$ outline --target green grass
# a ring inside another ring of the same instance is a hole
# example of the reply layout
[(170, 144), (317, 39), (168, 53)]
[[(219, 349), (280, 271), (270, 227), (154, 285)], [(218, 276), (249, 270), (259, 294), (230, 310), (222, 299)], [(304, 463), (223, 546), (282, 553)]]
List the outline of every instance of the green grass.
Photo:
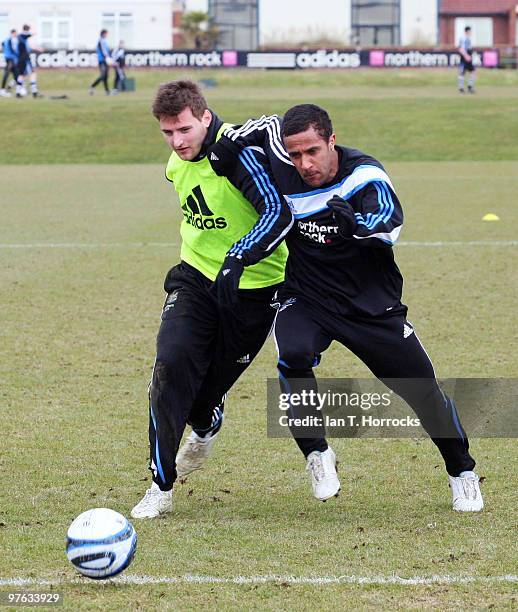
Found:
[[(320, 605), (339, 607), (413, 607), (493, 604), (512, 607), (512, 584), (408, 586), (165, 585), (141, 586), (70, 584), (75, 574), (64, 558), (64, 535), (71, 518), (90, 506), (110, 506), (127, 514), (146, 486), (146, 391), (162, 299), (161, 282), (166, 270), (178, 260), (177, 246), (138, 246), (134, 243), (177, 243), (179, 218), (171, 188), (162, 178), (162, 166), (49, 166), (3, 167), (0, 179), (13, 185), (10, 199), (4, 205), (0, 244), (75, 243), (105, 245), (96, 247), (1, 248), (4, 337), (0, 358), (4, 439), (9, 441), (1, 454), (0, 577), (22, 576), (58, 580), (70, 606), (83, 609), (136, 605), (152, 609), (162, 602), (188, 610), (205, 602), (230, 609), (304, 609)], [(138, 555), (128, 573), (155, 576), (212, 575), (379, 576), (493, 576), (516, 572), (516, 553), (509, 545), (516, 529), (513, 494), (517, 482), (510, 468), (516, 457), (516, 445), (505, 440), (473, 440), (473, 449), (483, 476), (487, 507), (480, 516), (454, 516), (440, 459), (429, 441), (334, 441), (342, 462), (343, 495), (325, 506), (312, 500), (299, 454), (291, 441), (265, 439), (265, 377), (275, 376), (274, 348), (270, 342), (236, 387), (228, 403), (226, 430), (210, 467), (177, 489), (174, 515), (157, 523), (136, 523), (140, 539)], [(516, 277), (510, 247), (406, 247), (396, 251), (406, 282), (406, 298), (414, 322), (441, 376), (516, 376), (512, 339), (516, 335), (510, 315), (514, 302), (511, 279)], [(518, 164), (395, 163), (389, 167), (407, 211), (406, 241), (512, 239), (517, 214), (512, 199), (517, 187)], [(320, 375), (365, 376), (365, 367), (340, 346), (333, 345), (324, 357)], [(481, 223), (490, 189), (498, 193), (500, 224)], [(469, 202), (470, 206), (451, 207), (450, 201)], [(448, 228), (438, 221), (449, 215)]]
[(154, 90), (160, 82), (179, 77), (214, 78), (219, 85), (207, 90), (208, 102), (225, 120), (237, 123), (265, 113), (282, 113), (293, 104), (311, 101), (327, 108), (333, 118), (339, 141), (352, 144), (385, 160), (518, 160), (518, 117), (515, 111), (518, 98), (518, 78), (514, 72), (481, 71), (479, 93), (473, 97), (463, 97), (456, 93), (456, 71), (373, 71), (352, 72), (237, 72), (227, 71), (186, 73), (181, 71), (150, 71), (137, 73), (138, 92), (107, 99), (99, 87), (93, 99), (88, 97), (86, 89), (95, 73), (78, 71), (59, 73), (40, 73), (41, 89), (50, 95), (66, 92), (70, 100), (1, 100), (3, 129), (9, 136), (9, 145), (0, 149), (0, 163), (117, 163), (163, 163), (167, 149), (157, 136), (159, 129), (149, 111)]
[[(437, 88), (451, 88), (452, 83), (456, 84), (456, 69), (374, 69), (342, 70), (294, 70), (204, 69), (188, 70), (179, 69), (128, 69), (128, 76), (136, 78), (138, 90), (153, 89), (157, 83), (179, 78), (189, 78), (197, 80), (209, 79), (216, 82), (218, 87), (236, 90), (236, 85), (241, 90), (234, 93), (241, 96), (249, 89), (274, 88), (289, 92), (298, 87), (334, 87), (345, 88), (368, 87), (371, 96), (380, 87), (389, 96), (399, 95), (398, 89), (431, 88), (437, 92)], [(47, 90), (83, 91), (99, 75), (97, 70), (40, 70), (39, 79), (43, 87)], [(479, 82), (484, 89), (518, 87), (518, 71), (479, 70), (476, 74)]]
[[(0, 345), (0, 405), (4, 443), (0, 455), (0, 579), (19, 577), (51, 580), (65, 595), (65, 609), (303, 609), (516, 609), (516, 584), (476, 581), (470, 584), (402, 585), (186, 584), (132, 585), (78, 581), (63, 552), (66, 529), (75, 516), (89, 507), (108, 506), (127, 514), (147, 486), (147, 388), (163, 296), (161, 285), (166, 271), (179, 260), (179, 210), (172, 187), (162, 177), (168, 153), (147, 110), (155, 83), (178, 73), (137, 73), (143, 88), (133, 97), (89, 99), (78, 87), (85, 73), (41, 73), (55, 92), (66, 86), (71, 101), (2, 100), (2, 122), (8, 126), (15, 165), (0, 165), (0, 287), (2, 303), (2, 341)], [(342, 495), (323, 505), (311, 498), (301, 456), (292, 441), (265, 438), (265, 378), (275, 376), (275, 350), (270, 341), (228, 398), (226, 425), (211, 464), (176, 489), (174, 515), (154, 522), (135, 522), (139, 537), (138, 557), (124, 574), (182, 578), (186, 574), (230, 578), (237, 576), (474, 576), (478, 578), (516, 574), (516, 441), (473, 439), (472, 447), (483, 482), (486, 508), (479, 516), (454, 515), (440, 457), (428, 440), (333, 440), (341, 461)], [(304, 98), (304, 91), (326, 90), (321, 99), (335, 116), (340, 140), (365, 148), (386, 163), (406, 212), (403, 242), (515, 241), (518, 165), (513, 137), (515, 115), (499, 116), (516, 99), (517, 82), (505, 83), (511, 73), (482, 73), (479, 97), (460, 100), (450, 91), (453, 72), (379, 73), (360, 73), (239, 73), (210, 73), (222, 82), (208, 93), (210, 102), (228, 118), (281, 110)], [(405, 280), (404, 296), (411, 318), (441, 377), (516, 377), (516, 246), (447, 245), (441, 247), (410, 245), (395, 250)], [(325, 354), (319, 376), (367, 376), (365, 366), (336, 343)], [(361, 97), (332, 90), (335, 81), (343, 88), (363, 88)], [(501, 222), (481, 222), (486, 212), (498, 213)], [(442, 149), (448, 161), (433, 161)], [(384, 116), (382, 130), (371, 121)], [(408, 92), (424, 89), (414, 100)]]

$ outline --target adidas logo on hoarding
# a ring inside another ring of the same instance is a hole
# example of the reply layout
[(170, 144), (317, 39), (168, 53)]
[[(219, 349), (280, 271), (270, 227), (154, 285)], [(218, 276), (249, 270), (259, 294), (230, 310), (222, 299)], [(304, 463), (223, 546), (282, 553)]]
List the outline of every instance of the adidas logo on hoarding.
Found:
[(248, 354), (240, 358), (235, 362), (237, 363), (246, 364), (250, 363), (250, 355)]

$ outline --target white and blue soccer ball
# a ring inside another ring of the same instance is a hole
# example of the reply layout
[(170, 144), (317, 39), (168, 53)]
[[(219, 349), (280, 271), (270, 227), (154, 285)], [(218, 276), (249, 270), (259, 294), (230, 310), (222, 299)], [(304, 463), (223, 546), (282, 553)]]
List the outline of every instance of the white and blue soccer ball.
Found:
[(132, 524), (121, 514), (113, 510), (105, 508), (95, 508), (82, 513), (73, 521), (68, 530), (67, 535), (66, 552), (69, 560), (81, 574), (93, 579), (108, 579), (122, 572), (131, 562), (135, 554), (137, 545), (137, 534)]

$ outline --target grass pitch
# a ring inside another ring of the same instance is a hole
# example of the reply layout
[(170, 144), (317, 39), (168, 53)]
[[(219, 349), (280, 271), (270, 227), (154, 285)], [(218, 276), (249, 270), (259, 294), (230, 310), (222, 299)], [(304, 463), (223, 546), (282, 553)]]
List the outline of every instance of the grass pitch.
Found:
[[(27, 143), (14, 164), (1, 166), (0, 286), (2, 292), (1, 403), (3, 443), (0, 459), (0, 590), (11, 590), (5, 579), (35, 579), (33, 587), (64, 591), (66, 609), (165, 608), (271, 609), (456, 608), (516, 608), (516, 582), (497, 579), (516, 572), (516, 442), (512, 440), (473, 440), (472, 449), (484, 481), (485, 511), (475, 516), (454, 516), (441, 460), (431, 442), (408, 440), (333, 440), (341, 461), (342, 495), (323, 505), (312, 498), (299, 451), (290, 440), (268, 440), (265, 435), (265, 378), (276, 376), (274, 347), (270, 341), (229, 397), (224, 431), (211, 465), (176, 488), (174, 514), (158, 521), (134, 522), (140, 538), (137, 557), (122, 577), (146, 576), (147, 584), (78, 580), (64, 553), (64, 538), (70, 521), (88, 507), (107, 506), (127, 514), (147, 486), (147, 387), (154, 356), (154, 341), (163, 299), (161, 284), (167, 269), (178, 261), (180, 218), (174, 193), (163, 177), (163, 164), (116, 164), (134, 159), (141, 128), (154, 81), (166, 75), (148, 73), (149, 87), (135, 98), (77, 99), (78, 119), (63, 129), (63, 139), (78, 144), (85, 135), (81, 118), (96, 114), (100, 134), (118, 121), (117, 134), (97, 160), (113, 163), (93, 166), (89, 139), (70, 160), (84, 163), (61, 165), (53, 122), (61, 129), (55, 101), (6, 101), (5, 114), (14, 141)], [(426, 155), (429, 125), (418, 123), (420, 99), (406, 100), (407, 85), (394, 87), (376, 82), (368, 105), (375, 108), (383, 88), (388, 99), (408, 102), (393, 120), (412, 127), (423, 143), (421, 154), (407, 161), (407, 148), (384, 157), (391, 147), (390, 128), (378, 130), (379, 147), (350, 137), (351, 129), (337, 128), (339, 141), (362, 147), (385, 162), (405, 208), (406, 223), (396, 255), (405, 279), (404, 301), (440, 376), (516, 377), (516, 329), (512, 316), (516, 302), (516, 245), (518, 164), (514, 147), (502, 158), (499, 150), (484, 148), (485, 161), (472, 161), (470, 147), (458, 144), (458, 131), (433, 133), (443, 151), (457, 141), (460, 162), (436, 162), (432, 148)], [(247, 72), (207, 96), (226, 119), (238, 107), (239, 78), (248, 88), (251, 114), (281, 110), (293, 103), (289, 91), (305, 92), (307, 74), (286, 86), (267, 73), (268, 84), (251, 84)], [(324, 357), (319, 376), (366, 376), (368, 371), (350, 353), (335, 343)], [(507, 106), (516, 95), (515, 84), (497, 84), (497, 93), (475, 99), (485, 117)], [(148, 160), (165, 162), (167, 154), (152, 119), (142, 130), (154, 152)], [(454, 116), (459, 102), (440, 80), (431, 84)], [(40, 125), (31, 133), (42, 143), (35, 166), (27, 125)], [(334, 98), (333, 116), (344, 123), (350, 108)], [(309, 73), (330, 89), (336, 74)], [(390, 580), (393, 576), (425, 579), (421, 585)], [(189, 583), (188, 575), (228, 581)], [(486, 212), (498, 213), (501, 222), (481, 222)], [(124, 105), (125, 113), (112, 114), (112, 105)], [(324, 580), (351, 576), (351, 583)], [(489, 131), (478, 116), (480, 132)], [(16, 121), (22, 108), (26, 122)], [(290, 577), (311, 579), (305, 584)], [(268, 87), (273, 100), (265, 100)]]
[[(96, 74), (91, 71), (41, 72), (39, 80), (46, 99), (1, 100), (2, 123), (9, 145), (0, 149), (0, 163), (163, 163), (168, 150), (157, 136), (156, 120), (149, 114), (153, 92), (161, 82), (178, 78), (190, 78), (215, 81), (216, 86), (205, 89), (209, 103), (226, 121), (237, 123), (263, 114), (282, 113), (294, 104), (309, 102), (320, 104), (329, 110), (337, 133), (342, 140), (387, 161), (518, 160), (518, 117), (516, 111), (518, 100), (518, 75), (513, 72), (484, 72), (480, 74), (478, 92), (474, 97), (456, 93), (456, 71), (398, 70), (374, 70), (351, 72), (214, 71), (159, 71), (133, 72), (137, 82), (137, 92), (107, 98), (98, 86), (93, 97), (88, 97), (87, 88)], [(65, 93), (69, 100), (52, 100), (51, 96)]]

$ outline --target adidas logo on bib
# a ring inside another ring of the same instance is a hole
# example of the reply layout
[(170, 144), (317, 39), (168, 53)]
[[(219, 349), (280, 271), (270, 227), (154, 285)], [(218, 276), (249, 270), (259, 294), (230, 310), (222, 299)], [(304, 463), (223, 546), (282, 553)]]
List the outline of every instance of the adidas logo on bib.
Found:
[(192, 189), (192, 193), (187, 198), (185, 202), (181, 207), (187, 224), (191, 225), (199, 230), (219, 230), (227, 228), (227, 220), (222, 216), (215, 218), (214, 214), (210, 209), (199, 185)]

